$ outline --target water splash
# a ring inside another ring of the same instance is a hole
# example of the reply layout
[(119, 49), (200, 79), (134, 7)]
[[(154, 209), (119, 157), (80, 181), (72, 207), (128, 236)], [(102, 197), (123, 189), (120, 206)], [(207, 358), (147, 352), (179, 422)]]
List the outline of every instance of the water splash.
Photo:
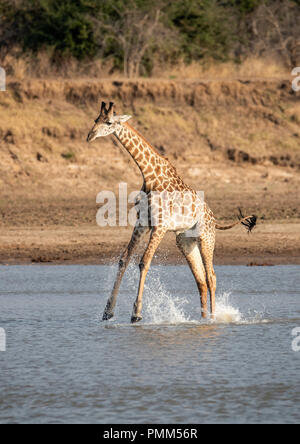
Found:
[(185, 312), (185, 306), (188, 302), (185, 298), (172, 295), (166, 290), (159, 277), (154, 275), (145, 287), (144, 308), (144, 319), (146, 323), (157, 324), (176, 324), (189, 322), (190, 320), (189, 316)]
[(223, 323), (227, 324), (231, 323), (240, 324), (248, 324), (265, 323), (270, 322), (263, 318), (265, 313), (265, 309), (263, 307), (261, 311), (253, 309), (248, 309), (247, 313), (242, 313), (239, 308), (234, 306), (230, 300), (230, 293), (225, 292), (220, 296), (216, 300), (216, 310), (215, 319), (211, 322), (218, 323)]
[[(166, 289), (166, 288), (162, 281), (164, 278), (161, 274), (161, 270), (152, 268), (151, 273), (148, 274), (144, 289), (143, 304), (143, 324), (166, 324), (171, 325), (190, 322), (189, 316), (185, 313), (185, 306), (189, 301), (183, 297), (175, 295)], [(122, 300), (126, 309), (121, 315), (128, 317), (128, 309), (130, 310), (135, 299), (139, 280), (139, 270), (137, 266), (131, 263), (128, 268), (125, 280), (125, 285), (127, 289), (127, 293), (122, 295)]]
[(216, 310), (214, 322), (219, 323), (237, 323), (241, 322), (242, 318), (242, 315), (238, 308), (232, 306), (229, 301), (230, 295), (229, 293), (224, 293), (221, 297), (217, 298), (216, 303)]
[[(253, 309), (254, 302), (250, 302), (245, 306), (244, 300), (242, 306), (231, 300), (232, 296), (230, 292), (223, 292), (216, 297), (216, 312), (214, 320), (201, 320), (200, 309), (200, 305), (198, 301), (187, 295), (180, 295), (172, 290), (166, 288), (166, 284), (167, 280), (164, 276), (161, 269), (152, 269), (148, 276), (146, 281), (143, 301), (143, 324), (157, 324), (174, 325), (192, 323), (237, 324), (246, 324), (266, 323), (270, 321), (263, 318), (267, 311), (261, 306), (261, 310)], [(124, 285), (126, 289), (123, 293), (117, 305), (115, 316), (110, 322), (110, 324), (115, 323), (122, 325), (123, 320), (128, 326), (131, 311), (136, 295), (139, 278), (139, 270), (137, 265), (131, 263), (126, 274)], [(113, 277), (116, 267), (112, 267), (110, 276)], [(100, 316), (102, 320), (102, 310)], [(191, 313), (192, 317), (186, 313)]]

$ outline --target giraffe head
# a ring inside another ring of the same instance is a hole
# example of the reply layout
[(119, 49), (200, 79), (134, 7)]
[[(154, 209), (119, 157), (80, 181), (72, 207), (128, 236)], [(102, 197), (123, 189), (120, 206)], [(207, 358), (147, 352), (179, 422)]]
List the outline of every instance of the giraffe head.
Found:
[(125, 115), (118, 116), (114, 112), (114, 105), (111, 101), (107, 110), (106, 106), (106, 102), (102, 102), (100, 113), (96, 120), (94, 125), (88, 135), (87, 140), (88, 142), (92, 142), (99, 137), (107, 136), (114, 133), (118, 128), (121, 124), (125, 122), (131, 118), (131, 116)]

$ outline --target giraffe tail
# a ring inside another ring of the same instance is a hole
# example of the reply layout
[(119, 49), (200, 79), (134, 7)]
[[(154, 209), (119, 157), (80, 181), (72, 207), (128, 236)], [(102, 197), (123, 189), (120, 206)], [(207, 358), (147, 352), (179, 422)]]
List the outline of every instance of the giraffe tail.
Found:
[(223, 226), (216, 224), (216, 229), (221, 230), (228, 230), (232, 228), (241, 223), (244, 227), (245, 226), (249, 233), (253, 230), (257, 223), (257, 216), (253, 215), (244, 217), (241, 211), (241, 209), (239, 209), (239, 220), (232, 224), (231, 225)]

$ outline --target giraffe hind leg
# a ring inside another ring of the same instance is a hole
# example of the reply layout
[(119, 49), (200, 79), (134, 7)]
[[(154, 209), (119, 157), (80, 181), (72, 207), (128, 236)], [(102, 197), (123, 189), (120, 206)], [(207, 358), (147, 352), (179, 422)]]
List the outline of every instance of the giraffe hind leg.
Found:
[(211, 317), (214, 318), (215, 314), (215, 303), (216, 283), (217, 283), (216, 279), (216, 275), (214, 269), (213, 262), (215, 243), (215, 237), (213, 232), (212, 236), (199, 239), (199, 245), (204, 264), (205, 270), (206, 270), (207, 284), (210, 294), (210, 307)]
[(197, 238), (187, 237), (183, 234), (179, 234), (176, 238), (176, 242), (179, 249), (186, 259), (196, 281), (200, 295), (201, 312), (202, 318), (207, 318), (208, 311), (207, 310), (207, 294), (208, 290), (207, 285), (206, 273), (198, 245)]

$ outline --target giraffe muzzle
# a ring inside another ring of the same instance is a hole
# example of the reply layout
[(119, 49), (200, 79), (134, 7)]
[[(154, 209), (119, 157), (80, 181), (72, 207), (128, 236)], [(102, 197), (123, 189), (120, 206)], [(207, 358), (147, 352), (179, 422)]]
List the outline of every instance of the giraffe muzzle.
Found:
[(87, 141), (89, 143), (93, 142), (96, 138), (96, 132), (94, 131), (92, 131), (88, 134)]

